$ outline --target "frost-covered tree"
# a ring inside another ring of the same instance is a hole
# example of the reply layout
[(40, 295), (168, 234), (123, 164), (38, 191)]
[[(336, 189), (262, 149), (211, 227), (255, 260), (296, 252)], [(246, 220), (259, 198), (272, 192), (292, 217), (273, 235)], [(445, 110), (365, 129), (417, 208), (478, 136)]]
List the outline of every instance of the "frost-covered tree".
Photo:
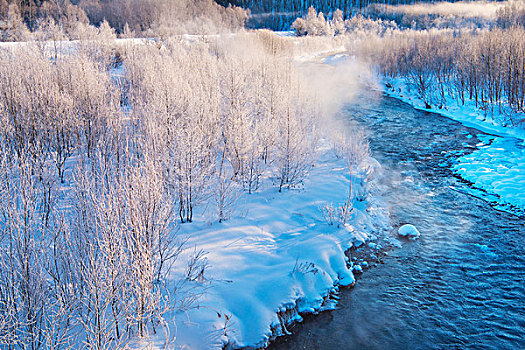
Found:
[[(206, 258), (199, 248), (187, 261), (177, 261), (183, 248), (178, 233), (179, 222), (226, 220), (234, 214), (235, 202), (243, 192), (255, 193), (263, 184), (281, 189), (297, 187), (304, 179), (315, 153), (318, 108), (315, 96), (290, 57), (296, 50), (292, 40), (280, 38), (270, 33), (244, 33), (231, 37), (170, 38), (160, 42), (128, 43), (120, 48), (123, 62), (117, 71), (106, 60), (115, 34), (105, 23), (96, 32), (102, 37), (89, 42), (75, 42), (48, 50), (42, 40), (58, 41), (64, 21), (40, 23), (39, 42), (3, 51), (0, 60), (0, 345), (9, 348), (60, 349), (81, 344), (87, 348), (106, 349), (119, 347), (141, 337), (146, 341), (166, 325), (165, 314), (194, 306), (206, 283)], [(182, 275), (178, 272), (182, 265), (187, 271)]]

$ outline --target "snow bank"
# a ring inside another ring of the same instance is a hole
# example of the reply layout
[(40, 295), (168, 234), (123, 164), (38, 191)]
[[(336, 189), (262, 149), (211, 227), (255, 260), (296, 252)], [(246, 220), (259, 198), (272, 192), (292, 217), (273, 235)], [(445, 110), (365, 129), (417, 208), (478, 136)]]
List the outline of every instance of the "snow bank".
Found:
[(420, 237), (420, 233), (415, 226), (414, 226), (410, 224), (405, 224), (398, 229), (398, 235), (409, 239), (414, 240)]
[(335, 204), (343, 202), (348, 187), (348, 171), (343, 162), (328, 154), (312, 170), (303, 189), (278, 193), (273, 186), (258, 193), (242, 196), (240, 209), (245, 215), (223, 223), (208, 223), (205, 216), (198, 217), (195, 223), (182, 225), (181, 234), (189, 237), (188, 245), (206, 249), (210, 267), (204, 277), (212, 282), (199, 308), (176, 316), (177, 332), (176, 344), (194, 349), (233, 347), (264, 347), (273, 337), (287, 333), (286, 326), (295, 321), (302, 321), (300, 313), (310, 313), (335, 307), (330, 297), (342, 286), (351, 286), (355, 280), (344, 252), (358, 242), (371, 239), (372, 233), (389, 232), (387, 211), (376, 201), (372, 192), (365, 203), (355, 203), (356, 211), (351, 225), (340, 228), (330, 225), (324, 221), (320, 206), (331, 202)]
[(496, 195), (493, 201), (495, 205), (503, 209), (511, 209), (511, 211), (525, 213), (525, 143), (513, 138), (494, 138), (490, 137), (490, 142), (479, 146), (477, 150), (470, 154), (459, 157), (453, 169), (464, 179), (472, 184), (474, 188)]

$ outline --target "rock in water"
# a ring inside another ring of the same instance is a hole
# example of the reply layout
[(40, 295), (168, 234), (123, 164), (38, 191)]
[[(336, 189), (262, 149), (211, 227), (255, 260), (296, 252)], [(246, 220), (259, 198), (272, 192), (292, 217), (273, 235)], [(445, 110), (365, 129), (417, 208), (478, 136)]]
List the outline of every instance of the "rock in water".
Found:
[(410, 224), (405, 224), (398, 229), (398, 235), (412, 240), (419, 238), (420, 234), (416, 227)]

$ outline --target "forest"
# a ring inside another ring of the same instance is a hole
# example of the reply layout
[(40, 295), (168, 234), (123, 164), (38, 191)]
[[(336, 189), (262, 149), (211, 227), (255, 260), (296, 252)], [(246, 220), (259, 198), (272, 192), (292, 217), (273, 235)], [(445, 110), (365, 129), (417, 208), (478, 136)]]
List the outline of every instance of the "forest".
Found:
[[(206, 284), (202, 277), (205, 258), (200, 250), (187, 260), (187, 268), (178, 275), (172, 271), (185, 241), (177, 236), (179, 225), (193, 222), (196, 208), (206, 206), (209, 221), (221, 222), (230, 218), (241, 193), (256, 193), (265, 180), (279, 192), (300, 186), (315, 160), (320, 120), (324, 107), (287, 57), (299, 48), (269, 32), (239, 33), (234, 38), (194, 37), (169, 37), (159, 28), (161, 41), (116, 41), (115, 29), (105, 21), (97, 28), (88, 23), (82, 10), (69, 4), (56, 22), (51, 15), (31, 33), (11, 4), (8, 15), (19, 22), (8, 35), (11, 40), (33, 37), (26, 45), (2, 48), (0, 63), (0, 179), (0, 344), (8, 348), (55, 349), (81, 344), (93, 349), (104, 349), (124, 346), (137, 337), (155, 334), (163, 327), (165, 313), (192, 308)], [(221, 12), (219, 17), (213, 9), (207, 20), (223, 30), (241, 29), (235, 12)], [(318, 50), (313, 39), (304, 49)], [(189, 15), (197, 26), (203, 24)]]

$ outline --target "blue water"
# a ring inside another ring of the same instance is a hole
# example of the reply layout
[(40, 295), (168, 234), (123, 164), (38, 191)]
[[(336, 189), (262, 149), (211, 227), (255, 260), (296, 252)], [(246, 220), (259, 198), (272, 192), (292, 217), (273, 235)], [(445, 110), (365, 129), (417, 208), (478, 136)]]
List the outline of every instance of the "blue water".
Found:
[(365, 271), (354, 288), (341, 293), (338, 309), (308, 318), (301, 324), (291, 327), (292, 336), (280, 338), (269, 348), (274, 349), (525, 349), (525, 218), (495, 209), (488, 201), (473, 196), (470, 186), (456, 177), (450, 168), (459, 155), (471, 153), (486, 135), (475, 129), (465, 127), (449, 119), (414, 109), (405, 103), (370, 92), (363, 95), (347, 107), (342, 117), (348, 124), (357, 123), (367, 130), (373, 155), (384, 167), (382, 182), (390, 208), (391, 220), (394, 227), (404, 223), (412, 223), (418, 227), (422, 235), (419, 240), (402, 242), (402, 247), (393, 249), (384, 259), (384, 263)]

